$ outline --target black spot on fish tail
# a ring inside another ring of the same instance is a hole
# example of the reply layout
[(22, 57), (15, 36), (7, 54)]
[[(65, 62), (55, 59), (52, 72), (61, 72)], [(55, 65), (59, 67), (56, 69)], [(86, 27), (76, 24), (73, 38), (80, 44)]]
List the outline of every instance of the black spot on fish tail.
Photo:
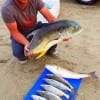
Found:
[(98, 79), (98, 78), (95, 73), (96, 72), (90, 72), (89, 74), (92, 78), (97, 79)]
[(77, 91), (75, 89), (71, 89), (71, 92), (76, 95), (77, 93)]

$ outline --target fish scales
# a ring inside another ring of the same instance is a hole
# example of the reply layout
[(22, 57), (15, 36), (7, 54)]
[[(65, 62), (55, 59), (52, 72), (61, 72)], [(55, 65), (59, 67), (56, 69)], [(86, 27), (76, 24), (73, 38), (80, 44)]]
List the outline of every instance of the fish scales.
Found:
[(58, 81), (61, 82), (66, 85), (71, 89), (75, 89), (74, 88), (69, 82), (59, 75), (55, 74), (46, 74), (47, 77)]
[(57, 88), (51, 85), (47, 85), (43, 84), (40, 86), (47, 91), (48, 91), (57, 95), (61, 97), (64, 96), (68, 99), (70, 98), (70, 96), (64, 93), (64, 92)]
[(34, 35), (40, 39), (49, 34), (53, 33), (54, 34), (53, 32), (59, 31), (59, 32), (63, 31), (64, 27), (65, 29), (70, 28), (68, 26), (68, 22), (70, 21), (67, 20), (58, 20), (60, 21), (53, 22), (46, 25), (46, 26), (34, 31), (27, 36), (29, 37), (33, 35)]
[(38, 90), (37, 93), (42, 96), (46, 98), (48, 99), (46, 100), (62, 100), (60, 97), (52, 93), (51, 92)]
[(70, 91), (71, 93), (71, 89), (67, 86), (60, 82), (53, 79), (44, 78), (44, 81), (53, 86), (57, 88), (62, 90), (63, 91)]
[[(34, 48), (38, 45), (46, 38), (48, 38), (48, 39), (47, 43), (52, 40), (55, 39), (59, 38), (60, 36), (59, 31), (60, 33), (59, 29), (62, 25), (62, 23), (58, 22), (60, 23), (52, 23), (42, 28), (32, 32), (33, 33), (35, 34), (30, 44), (30, 45), (29, 49), (32, 50), (33, 48), (34, 46)], [(56, 27), (55, 28), (55, 26), (56, 26)]]

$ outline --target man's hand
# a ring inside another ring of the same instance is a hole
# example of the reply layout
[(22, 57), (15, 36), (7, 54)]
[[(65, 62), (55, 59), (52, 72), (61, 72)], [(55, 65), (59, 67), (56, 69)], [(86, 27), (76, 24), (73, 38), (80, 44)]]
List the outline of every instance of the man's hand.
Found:
[(25, 56), (29, 57), (29, 58), (34, 56), (34, 54), (33, 53), (29, 53), (29, 43), (27, 43), (24, 47), (24, 52)]

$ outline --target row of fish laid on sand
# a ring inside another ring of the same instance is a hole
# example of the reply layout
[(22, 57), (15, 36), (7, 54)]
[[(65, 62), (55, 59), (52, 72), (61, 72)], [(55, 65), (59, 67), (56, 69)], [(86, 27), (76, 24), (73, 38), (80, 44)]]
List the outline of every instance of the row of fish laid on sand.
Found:
[[(62, 98), (63, 97), (67, 98), (65, 99), (64, 100), (71, 100), (72, 96), (76, 96), (76, 94), (77, 94), (75, 89), (65, 78), (77, 79), (89, 77), (96, 78), (97, 80), (97, 75), (96, 77), (95, 72), (87, 73), (78, 73), (70, 71), (61, 67), (59, 67), (55, 65), (51, 65), (47, 64), (46, 67), (47, 69), (53, 73), (54, 74), (46, 74), (46, 77), (42, 80), (47, 84), (41, 84), (40, 87), (44, 90), (37, 90), (37, 94), (40, 94), (38, 95), (34, 95), (30, 96), (34, 99), (32, 100), (63, 100)], [(70, 92), (72, 94), (74, 95), (68, 95), (66, 91)]]
[(57, 44), (62, 41), (63, 41), (63, 38), (67, 37), (65, 38), (72, 37), (74, 35), (78, 34), (76, 33), (81, 33), (79, 32), (83, 29), (82, 28), (76, 21), (63, 19), (64, 20), (59, 20), (55, 22), (51, 23), (50, 23), (44, 27), (41, 28), (34, 31), (27, 36), (27, 38), (32, 37), (33, 37), (30, 43), (29, 49), (29, 53), (32, 53), (37, 55), (36, 59), (37, 57), (37, 59), (45, 55), (48, 50), (53, 46), (56, 44)]
[(37, 90), (37, 94), (40, 94), (38, 95), (31, 95), (32, 99), (35, 100), (63, 100), (62, 97), (63, 97), (67, 98), (65, 99), (68, 100), (72, 97), (67, 94), (66, 95), (66, 91), (67, 91), (73, 94), (74, 96), (76, 93), (76, 92), (73, 86), (66, 80), (60, 76), (55, 74), (46, 74), (46, 78), (43, 79), (44, 82), (48, 84), (41, 84), (40, 87), (42, 87), (43, 90)]

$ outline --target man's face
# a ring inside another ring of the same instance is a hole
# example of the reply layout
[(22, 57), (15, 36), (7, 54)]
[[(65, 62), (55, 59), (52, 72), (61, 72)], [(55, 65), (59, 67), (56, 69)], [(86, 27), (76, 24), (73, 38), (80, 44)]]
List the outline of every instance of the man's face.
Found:
[(27, 4), (29, 1), (30, 0), (15, 0), (22, 4)]

